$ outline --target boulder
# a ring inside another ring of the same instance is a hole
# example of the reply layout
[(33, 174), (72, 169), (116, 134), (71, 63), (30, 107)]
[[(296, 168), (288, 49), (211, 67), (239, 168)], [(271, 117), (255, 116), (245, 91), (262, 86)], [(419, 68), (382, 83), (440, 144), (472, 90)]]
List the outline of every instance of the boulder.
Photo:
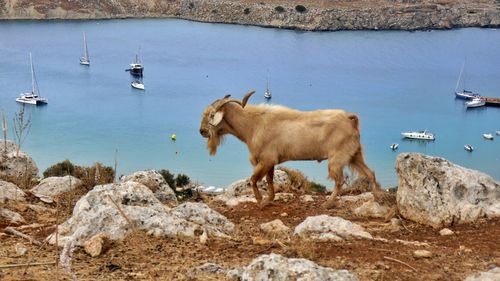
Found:
[(140, 183), (148, 187), (154, 194), (156, 198), (163, 202), (168, 202), (172, 203), (177, 204), (177, 199), (174, 191), (168, 184), (162, 175), (158, 171), (154, 170), (146, 170), (144, 171), (139, 171), (129, 175), (125, 176), (122, 180), (122, 182), (132, 181)]
[(308, 217), (295, 228), (294, 234), (306, 240), (332, 241), (343, 241), (344, 239), (357, 238), (373, 239), (372, 235), (364, 230), (364, 228), (354, 223), (339, 217), (333, 217), (326, 215), (320, 215), (318, 216)]
[(291, 229), (287, 226), (281, 221), (281, 220), (277, 219), (270, 222), (261, 224), (260, 229), (268, 236), (275, 238), (287, 238), (291, 233)]
[(389, 208), (378, 203), (374, 201), (367, 201), (360, 206), (354, 209), (354, 214), (358, 215), (356, 216), (367, 217), (382, 218), (386, 218), (391, 212), (390, 208)]
[(82, 183), (81, 180), (73, 176), (68, 175), (63, 177), (51, 177), (45, 178), (36, 186), (31, 189), (31, 192), (37, 196), (45, 196), (52, 197), (57, 196), (63, 193), (72, 191), (79, 187)]
[[(176, 208), (171, 209), (162, 204), (154, 195), (152, 191), (144, 185), (133, 181), (129, 181), (116, 184), (111, 184), (96, 186), (78, 201), (75, 206), (72, 217), (58, 227), (59, 235), (58, 240), (60, 247), (72, 239), (74, 245), (81, 246), (91, 237), (99, 233), (103, 233), (111, 240), (116, 240), (124, 238), (128, 231), (134, 229), (144, 230), (149, 234), (158, 237), (196, 238), (205, 232), (210, 236), (227, 237), (233, 231), (234, 225), (221, 215), (210, 209), (204, 203), (194, 203), (184, 204)], [(47, 239), (52, 244), (56, 242), (54, 232)]]
[(36, 177), (38, 173), (38, 168), (36, 164), (30, 156), (26, 153), (22, 151), (19, 151), (19, 155), (16, 156), (16, 151), (18, 146), (12, 141), (7, 141), (6, 144), (7, 144), (6, 149), (3, 140), (0, 143), (0, 177), (5, 178), (19, 178), (30, 177), (28, 178)]
[(84, 243), (84, 251), (92, 257), (96, 257), (102, 254), (106, 249), (108, 242), (109, 244), (109, 240), (106, 235), (106, 234), (102, 233), (98, 233), (90, 238), (89, 240)]
[(25, 192), (18, 187), (12, 183), (0, 180), (0, 203), (4, 203), (8, 200), (18, 201), (22, 201), (25, 202), (26, 200), (25, 196), (26, 196)]
[(413, 221), (437, 228), (449, 226), (456, 223), (470, 223), (485, 217), (489, 218), (500, 217), (500, 184), (484, 173), (458, 166), (442, 158), (413, 153), (402, 153), (396, 159), (396, 170), (399, 177), (399, 182), (397, 194), (397, 205), (402, 216)]
[(253, 260), (247, 267), (243, 268), (241, 275), (241, 280), (246, 281), (255, 280), (282, 281), (290, 280), (303, 281), (316, 280), (357, 281), (358, 279), (356, 275), (346, 270), (335, 270), (331, 268), (323, 267), (318, 265), (312, 261), (300, 258), (287, 258), (277, 254), (271, 254), (269, 255), (262, 255)]
[(7, 221), (14, 224), (21, 224), (26, 223), (25, 219), (18, 213), (4, 208), (0, 208), (0, 218), (2, 218)]
[(464, 280), (467, 281), (491, 281), (500, 280), (500, 267), (495, 267), (489, 271), (477, 273), (473, 275), (469, 276)]

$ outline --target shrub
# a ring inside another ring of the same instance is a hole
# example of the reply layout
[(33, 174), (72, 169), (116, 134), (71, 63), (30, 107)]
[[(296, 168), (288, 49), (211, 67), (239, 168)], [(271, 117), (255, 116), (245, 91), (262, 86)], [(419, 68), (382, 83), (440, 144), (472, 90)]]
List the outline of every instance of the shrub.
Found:
[(190, 183), (190, 179), (187, 175), (183, 174), (178, 174), (176, 178), (175, 177), (175, 182), (177, 187), (183, 187), (189, 184)]
[(175, 182), (174, 175), (167, 170), (163, 169), (158, 172), (163, 176), (163, 177), (170, 187), (175, 190)]
[(190, 8), (188, 9), (193, 9), (194, 7), (194, 3), (192, 2), (190, 2), (188, 6)]
[(301, 172), (297, 170), (292, 169), (282, 166), (280, 166), (276, 168), (287, 173), (291, 183), (291, 189), (304, 192), (305, 191), (309, 191), (310, 189), (310, 185), (308, 180), (306, 176)]
[(74, 175), (75, 167), (68, 159), (67, 159), (63, 161), (55, 164), (46, 169), (43, 173), (44, 178), (51, 177), (60, 177), (68, 175)]
[(285, 11), (285, 9), (281, 6), (276, 6), (275, 9), (276, 12), (281, 13)]
[(323, 185), (315, 182), (313, 181), (311, 181), (310, 184), (310, 190), (319, 193), (325, 193), (326, 191), (326, 186)]
[(245, 8), (244, 10), (244, 14), (249, 14), (250, 13), (250, 9), (249, 8)]
[(306, 10), (307, 10), (305, 6), (301, 5), (297, 5), (295, 8), (296, 11), (302, 13), (306, 12)]

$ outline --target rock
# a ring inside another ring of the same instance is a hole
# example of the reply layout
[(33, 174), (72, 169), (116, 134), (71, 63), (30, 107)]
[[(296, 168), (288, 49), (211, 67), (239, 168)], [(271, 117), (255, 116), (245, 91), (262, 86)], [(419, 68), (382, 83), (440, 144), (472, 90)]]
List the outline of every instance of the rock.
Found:
[(397, 205), (402, 216), (408, 219), (437, 228), (449, 226), (456, 223), (470, 223), (484, 217), (491, 218), (500, 217), (500, 184), (484, 173), (461, 167), (441, 158), (427, 156), (415, 153), (401, 153), (396, 160), (396, 170), (399, 177), (397, 196)]
[(279, 215), (282, 217), (286, 217), (289, 215), (285, 212), (284, 212)]
[(327, 241), (331, 240), (336, 241), (341, 241), (345, 239), (356, 238), (372, 239), (372, 235), (365, 231), (363, 227), (339, 217), (333, 217), (326, 215), (318, 215), (320, 216), (308, 217), (295, 228), (294, 234), (297, 235), (303, 239), (307, 239), (323, 241)]
[(496, 267), (488, 271), (484, 272), (477, 273), (473, 275), (469, 276), (464, 280), (467, 281), (496, 281), (500, 280), (500, 267)]
[(105, 233), (98, 233), (92, 237), (84, 243), (84, 251), (92, 257), (96, 257), (102, 254), (106, 249), (109, 243), (109, 239), (107, 237)]
[[(199, 240), (198, 236), (206, 232), (210, 236), (215, 236), (227, 238), (235, 226), (223, 216), (212, 210), (202, 203), (187, 203), (171, 209), (162, 204), (154, 195), (151, 190), (142, 184), (131, 181), (115, 184), (111, 184), (96, 186), (78, 201), (74, 208), (72, 217), (59, 226), (59, 245), (64, 245), (66, 241), (73, 240), (75, 246), (81, 246), (91, 237), (99, 233), (104, 233), (111, 240), (116, 240), (124, 238), (128, 231), (133, 229), (144, 230), (149, 234), (158, 237), (173, 237)], [(55, 235), (51, 234), (47, 239), (51, 244), (55, 244)]]
[(451, 230), (447, 228), (444, 228), (439, 231), (439, 232), (441, 236), (446, 236), (454, 234), (455, 233)]
[(154, 170), (146, 170), (144, 171), (139, 171), (129, 175), (125, 176), (122, 180), (123, 182), (132, 181), (140, 183), (148, 187), (154, 194), (156, 198), (163, 202), (168, 202), (172, 203), (177, 204), (177, 199), (174, 191), (168, 184), (162, 175), (158, 171)]
[(354, 213), (358, 216), (364, 217), (385, 218), (390, 214), (390, 209), (385, 206), (383, 206), (378, 203), (374, 201), (368, 201), (364, 203), (359, 207), (355, 209), (354, 208)]
[(277, 219), (270, 222), (261, 224), (260, 229), (267, 235), (274, 238), (285, 238), (289, 237), (291, 233), (291, 229), (287, 226), (281, 221), (281, 220)]
[(254, 195), (244, 195), (235, 197), (229, 196), (225, 194), (222, 194), (215, 197), (214, 200), (223, 202), (226, 206), (230, 207), (234, 207), (242, 203), (249, 203), (247, 202), (257, 203), (256, 199), (255, 199)]
[(38, 194), (32, 194), (35, 196), (41, 201), (45, 203), (46, 203), (50, 204), (54, 202), (54, 199), (52, 197), (44, 195)]
[[(226, 190), (225, 195), (229, 196), (234, 197), (242, 195), (253, 195), (253, 190), (250, 184), (250, 179), (236, 181), (224, 189)], [(274, 186), (275, 192), (280, 192), (278, 191), (286, 190), (291, 184), (290, 180), (287, 173), (281, 170), (276, 169), (274, 172), (273, 184)], [(257, 185), (261, 193), (265, 194), (267, 189), (267, 182), (264, 176), (264, 179), (258, 182)]]
[(192, 276), (195, 276), (200, 273), (217, 274), (221, 274), (225, 273), (226, 270), (221, 266), (218, 264), (208, 262), (203, 264), (192, 269), (190, 269), (188, 274)]
[(1, 180), (0, 181), (0, 203), (4, 203), (8, 200), (19, 201), (25, 202), (23, 201), (26, 201), (25, 195), (26, 196), (25, 192), (15, 185), (15, 184)]
[(402, 226), (402, 224), (401, 220), (396, 218), (392, 218), (391, 221), (391, 225), (394, 226)]
[(341, 196), (339, 197), (340, 201), (345, 203), (346, 202), (353, 203), (358, 202), (373, 201), (374, 199), (374, 197), (372, 193), (370, 192), (366, 192), (359, 195), (349, 195)]
[(336, 270), (320, 266), (313, 262), (312, 261), (300, 258), (287, 258), (277, 254), (272, 254), (268, 255), (262, 255), (253, 260), (248, 266), (244, 268), (241, 274), (241, 280), (245, 281), (256, 280), (282, 281), (291, 280), (301, 281), (316, 280), (356, 281), (359, 279), (354, 274), (346, 270)]
[(416, 250), (413, 252), (413, 256), (416, 258), (429, 258), (433, 256), (432, 252), (431, 252), (427, 250)]
[(15, 224), (22, 224), (26, 223), (25, 219), (18, 213), (4, 208), (0, 208), (0, 218), (6, 219), (9, 222)]
[(15, 248), (15, 249), (17, 256), (23, 256), (27, 254), (28, 250), (24, 245), (20, 243), (16, 243)]
[(300, 197), (301, 201), (306, 202), (313, 202), (315, 201), (312, 195), (306, 194), (308, 195), (304, 195)]
[(69, 175), (62, 177), (49, 177), (42, 180), (38, 185), (31, 189), (31, 192), (37, 196), (41, 196), (54, 197), (64, 193), (72, 191), (77, 188), (82, 184), (81, 180), (75, 177)]
[(264, 246), (272, 244), (272, 241), (271, 241), (267, 239), (265, 239), (261, 237), (252, 237), (252, 243), (253, 245), (257, 245)]
[(206, 231), (205, 231), (201, 234), (203, 235), (200, 235), (199, 239), (201, 244), (207, 244), (208, 240), (208, 235)]
[(39, 214), (42, 213), (46, 213), (46, 212), (54, 214), (56, 213), (56, 211), (55, 209), (47, 208), (46, 207), (32, 204), (28, 204), (27, 207), (32, 210)]
[(17, 145), (11, 141), (6, 142), (7, 145), (5, 150), (4, 142), (2, 140), (0, 143), (0, 178), (22, 178), (29, 177), (30, 179), (37, 176), (38, 172), (38, 167), (30, 156), (23, 151), (19, 151), (19, 155), (16, 156)]

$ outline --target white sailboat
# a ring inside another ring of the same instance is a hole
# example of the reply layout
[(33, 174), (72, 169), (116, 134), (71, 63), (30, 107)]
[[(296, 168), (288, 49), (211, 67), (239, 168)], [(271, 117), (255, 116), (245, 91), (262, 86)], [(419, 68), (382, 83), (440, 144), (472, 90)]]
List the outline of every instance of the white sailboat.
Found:
[(264, 96), (266, 99), (270, 99), (272, 98), (272, 94), (269, 88), (269, 72), (266, 80), (266, 91), (264, 92)]
[(455, 90), (455, 94), (456, 98), (465, 99), (471, 99), (480, 97), (480, 95), (479, 94), (472, 91), (466, 90), (465, 83), (465, 79), (464, 77), (463, 89), (460, 91), (458, 90), (460, 83), (462, 79), (462, 75), (464, 70), (465, 64), (465, 60), (464, 63), (462, 65), (461, 69), (457, 82)]
[(32, 56), (31, 52), (29, 53), (30, 57), (31, 72), (32, 80), (32, 88), (31, 92), (25, 93), (20, 95), (16, 100), (17, 102), (21, 103), (37, 105), (47, 104), (48, 102), (49, 101), (45, 98), (40, 96), (40, 94), (33, 65)]
[(80, 58), (80, 64), (83, 65), (90, 66), (90, 59), (89, 55), (88, 50), (86, 39), (85, 33), (83, 33), (84, 45), (84, 53), (83, 57)]
[(137, 80), (133, 80), (135, 81), (131, 82), (131, 86), (136, 89), (143, 90), (145, 90), (145, 87), (143, 83), (141, 82), (143, 81)]

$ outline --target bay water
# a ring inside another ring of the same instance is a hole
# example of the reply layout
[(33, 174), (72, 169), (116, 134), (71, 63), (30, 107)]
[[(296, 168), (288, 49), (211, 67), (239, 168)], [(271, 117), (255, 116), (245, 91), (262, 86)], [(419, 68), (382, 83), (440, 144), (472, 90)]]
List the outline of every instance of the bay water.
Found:
[[(273, 97), (270, 102), (302, 110), (337, 108), (358, 113), (361, 121), (361, 131), (366, 160), (383, 186), (398, 185), (394, 165), (398, 152), (417, 152), (443, 157), (460, 165), (482, 171), (500, 180), (500, 136), (491, 141), (484, 140), (481, 134), (500, 132), (500, 108), (491, 107), (466, 110), (462, 100), (454, 99), (454, 92), (461, 66), (466, 61), (461, 83), (483, 95), (500, 97), (500, 30), (471, 28), (442, 31), (366, 31), (306, 32), (234, 25), (211, 24), (169, 19), (129, 19), (125, 20), (59, 21), (0, 21), (0, 110), (5, 110), (9, 120), (9, 138), (13, 137), (11, 120), (20, 107), (14, 100), (19, 94), (32, 89), (28, 53), (32, 52), (35, 69), (41, 94), (49, 99), (49, 105), (40, 107), (26, 106), (33, 124), (23, 147), (35, 160), (41, 171), (66, 158), (79, 165), (90, 165), (98, 161), (110, 166), (118, 159), (118, 175), (145, 169), (167, 169), (175, 173), (183, 173), (202, 185), (225, 186), (236, 180), (250, 176), (252, 171), (246, 146), (234, 137), (227, 137), (215, 157), (209, 157), (205, 141), (198, 132), (202, 112), (207, 105), (228, 93), (239, 99), (252, 88), (257, 91), (249, 103), (265, 103), (263, 95), (268, 74)], [(284, 165), (302, 170), (311, 179), (329, 186), (326, 162), (289, 162)], [(125, 70), (133, 60), (140, 47), (143, 61), (145, 92), (132, 89), (130, 85), (132, 78)], [(425, 129), (437, 134), (434, 142), (402, 141), (400, 132)], [(91, 67), (80, 66), (78, 61), (83, 52), (83, 31), (86, 35), (91, 59)], [(471, 144), (476, 148), (471, 154), (463, 149), (464, 144)], [(389, 149), (390, 143), (400, 143), (396, 152)], [(170, 135), (177, 134), (177, 142), (171, 142)]]

